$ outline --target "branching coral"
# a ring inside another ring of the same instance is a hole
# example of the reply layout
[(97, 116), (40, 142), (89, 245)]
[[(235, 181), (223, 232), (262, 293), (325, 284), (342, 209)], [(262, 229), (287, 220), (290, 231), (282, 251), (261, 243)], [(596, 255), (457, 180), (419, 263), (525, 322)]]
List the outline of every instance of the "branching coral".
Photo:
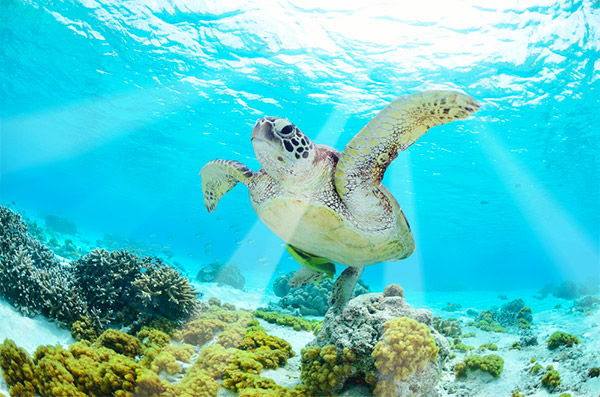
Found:
[(75, 323), (73, 333), (75, 337), (93, 340), (95, 331), (104, 329), (110, 324), (116, 322), (126, 325), (136, 322), (145, 324), (155, 318), (165, 317), (176, 322), (182, 320), (198, 307), (197, 292), (192, 289), (187, 278), (180, 276), (177, 271), (156, 258), (140, 257), (123, 250), (110, 252), (102, 249), (94, 250), (69, 265), (60, 263), (50, 249), (28, 235), (26, 226), (19, 215), (0, 205), (0, 222), (3, 226), (0, 230), (0, 294), (26, 315), (41, 314), (70, 327)]
[(375, 365), (378, 371), (379, 380), (373, 394), (385, 395), (384, 391), (390, 387), (389, 383), (398, 380), (404, 381), (412, 374), (425, 368), (428, 363), (436, 359), (439, 350), (430, 334), (428, 327), (408, 317), (400, 317), (384, 323), (385, 331), (381, 341), (377, 343), (372, 355), (375, 359)]
[(437, 317), (433, 317), (433, 327), (439, 332), (443, 335), (452, 338), (456, 338), (462, 335), (462, 331), (459, 320), (454, 318), (444, 319), (443, 321), (441, 317), (435, 316)]
[(153, 313), (158, 313), (165, 317), (173, 319), (183, 319), (195, 312), (198, 307), (198, 302), (197, 297), (200, 293), (194, 290), (187, 278), (181, 276), (178, 270), (168, 266), (157, 260), (146, 265), (146, 271), (131, 284), (135, 287), (135, 298), (144, 308), (146, 312)]
[(53, 253), (37, 240), (28, 234), (27, 227), (20, 216), (6, 207), (0, 206), (0, 264), (0, 295), (6, 299), (18, 309), (26, 315), (33, 315), (39, 313), (65, 324), (70, 324), (79, 319), (79, 316), (86, 313), (87, 307), (75, 278), (70, 272), (68, 266), (61, 265)]

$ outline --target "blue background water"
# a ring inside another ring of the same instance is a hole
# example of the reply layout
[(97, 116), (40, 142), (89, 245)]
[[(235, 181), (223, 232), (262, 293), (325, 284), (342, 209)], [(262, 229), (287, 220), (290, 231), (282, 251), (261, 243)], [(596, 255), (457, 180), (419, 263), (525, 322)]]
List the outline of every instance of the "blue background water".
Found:
[(1, 161), (0, 200), (42, 217), (50, 213), (72, 218), (85, 233), (101, 236), (107, 233), (139, 238), (171, 252), (193, 275), (202, 264), (217, 260), (241, 266), (251, 286), (263, 287), (280, 274), (298, 267), (283, 251), (280, 240), (261, 225), (249, 204), (245, 187), (238, 186), (222, 200), (215, 213), (208, 215), (202, 204), (199, 169), (212, 158), (237, 159), (258, 170), (249, 138), (254, 120), (265, 115), (287, 117), (317, 142), (343, 149), (352, 136), (395, 96), (430, 88), (462, 89), (484, 105), (473, 118), (433, 129), (390, 165), (384, 181), (401, 203), (414, 231), (418, 251), (406, 261), (370, 266), (362, 277), (376, 289), (394, 281), (415, 288), (484, 288), (537, 287), (549, 281), (571, 279), (598, 282), (600, 227), (600, 57), (600, 4), (596, 1), (506, 1), (408, 2), (401, 6), (395, 1), (252, 1), (24, 1), (0, 1), (0, 103)]

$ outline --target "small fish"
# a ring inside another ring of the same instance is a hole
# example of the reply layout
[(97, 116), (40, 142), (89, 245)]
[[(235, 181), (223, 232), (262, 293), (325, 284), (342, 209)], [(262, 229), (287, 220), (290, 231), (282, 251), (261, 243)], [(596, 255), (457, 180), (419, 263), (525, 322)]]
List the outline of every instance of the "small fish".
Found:
[(255, 242), (255, 240), (251, 239), (250, 239), (246, 241), (248, 242), (246, 243), (251, 244)]
[(485, 205), (489, 204), (487, 201), (483, 200), (480, 202), (480, 204)]
[(271, 262), (267, 262), (263, 263), (263, 266), (267, 266), (271, 265)]
[(172, 235), (168, 237), (168, 240), (171, 240), (175, 237)]
[(200, 233), (197, 233), (197, 235), (196, 233), (194, 237), (196, 238), (199, 238), (201, 234)]
[(192, 257), (195, 255), (192, 253), (188, 253), (188, 257)]
[(153, 233), (148, 236), (151, 238), (156, 238), (157, 236), (157, 234)]
[(259, 258), (258, 261), (261, 262), (267, 261), (269, 259), (266, 257), (262, 257), (264, 258)]
[(158, 243), (153, 242), (149, 244), (151, 245), (149, 246), (153, 247), (157, 247), (158, 245)]
[(208, 244), (205, 244), (204, 248), (208, 249), (208, 248), (212, 247), (212, 244), (210, 243), (206, 243)]
[(163, 245), (162, 248), (164, 249), (168, 249), (166, 250), (171, 249), (173, 248), (171, 246)]

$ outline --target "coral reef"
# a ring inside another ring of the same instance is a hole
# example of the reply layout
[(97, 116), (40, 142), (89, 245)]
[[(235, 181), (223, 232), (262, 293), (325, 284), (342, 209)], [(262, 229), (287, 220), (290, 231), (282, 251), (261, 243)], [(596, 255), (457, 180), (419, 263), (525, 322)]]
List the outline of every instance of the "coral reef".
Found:
[(500, 356), (493, 354), (482, 356), (475, 354), (467, 356), (464, 360), (464, 362), (455, 364), (454, 369), (457, 379), (463, 378), (467, 376), (469, 371), (473, 371), (480, 370), (488, 373), (495, 378), (499, 377), (503, 369), (504, 361)]
[(62, 324), (73, 327), (73, 333), (76, 338), (93, 340), (102, 329), (115, 322), (123, 324), (145, 323), (161, 316), (173, 321), (181, 321), (198, 308), (197, 292), (192, 289), (187, 278), (180, 276), (176, 270), (166, 265), (159, 258), (139, 257), (125, 251), (93, 250), (84, 257), (69, 264), (61, 264), (49, 249), (28, 235), (26, 226), (21, 217), (5, 207), (0, 207), (0, 217), (3, 227), (0, 231), (0, 294), (26, 315), (41, 314)]
[(576, 336), (559, 331), (556, 331), (551, 335), (547, 341), (548, 349), (553, 350), (561, 346), (572, 347), (576, 344), (580, 344), (582, 342)]
[[(362, 379), (372, 387), (376, 387), (379, 372), (376, 366), (376, 358), (373, 354), (378, 343), (382, 340), (387, 328), (394, 329), (383, 325), (387, 322), (402, 317), (414, 320), (420, 326), (412, 328), (413, 332), (421, 336), (415, 339), (411, 336), (407, 340), (420, 340), (424, 327), (429, 330), (429, 336), (434, 342), (440, 353), (432, 360), (428, 360), (423, 369), (411, 374), (404, 380), (398, 379), (387, 382), (378, 389), (387, 392), (393, 387), (395, 395), (408, 395), (409, 391), (419, 394), (425, 394), (432, 390), (439, 380), (441, 372), (441, 364), (449, 354), (449, 342), (433, 328), (431, 312), (421, 309), (412, 309), (401, 294), (392, 291), (401, 291), (400, 287), (386, 289), (389, 294), (375, 293), (361, 295), (352, 299), (340, 313), (327, 313), (315, 340), (304, 349), (312, 357), (318, 357), (319, 368), (328, 369), (327, 378), (336, 377), (329, 382), (335, 383), (328, 392), (336, 393), (343, 389), (349, 379)], [(307, 371), (314, 372), (314, 368), (309, 365), (304, 365), (302, 372), (303, 379), (307, 377)], [(336, 357), (334, 362), (332, 354), (333, 348), (328, 346), (335, 347)], [(387, 335), (391, 335), (400, 335), (393, 329)], [(322, 350), (326, 348), (325, 357), (321, 357)], [(380, 347), (378, 352), (391, 350)], [(350, 352), (344, 358), (344, 351)], [(325, 364), (329, 359), (329, 367)], [(346, 363), (350, 367), (343, 367)]]
[(112, 350), (127, 357), (134, 358), (141, 354), (142, 345), (138, 338), (113, 329), (108, 329), (101, 335), (94, 344), (94, 346), (101, 346)]
[(131, 283), (135, 290), (135, 301), (143, 307), (143, 311), (147, 313), (158, 313), (163, 317), (175, 320), (187, 318), (198, 309), (198, 304), (197, 295), (201, 295), (190, 284), (188, 279), (180, 275), (179, 271), (156, 259), (144, 268), (147, 270), (141, 274), (138, 278)]
[(463, 308), (461, 304), (448, 302), (446, 306), (446, 307), (443, 308), (444, 311), (453, 312), (457, 311)]
[(201, 282), (214, 282), (220, 284), (226, 284), (238, 289), (243, 289), (245, 285), (245, 278), (238, 267), (233, 265), (225, 265), (215, 262), (210, 264), (202, 266), (197, 275), (197, 280)]
[(515, 341), (516, 342), (513, 342), (509, 348), (509, 350), (521, 350), (522, 348), (519, 342)]
[(540, 300), (545, 298), (550, 294), (554, 295), (555, 297), (567, 300), (572, 300), (587, 295), (593, 295), (600, 292), (600, 287), (596, 284), (578, 284), (571, 280), (567, 280), (555, 287), (554, 285), (550, 284), (545, 285), (542, 289), (540, 289), (535, 297)]
[[(277, 278), (273, 283), (274, 293), (282, 298), (277, 304), (269, 304), (268, 310), (282, 312), (295, 315), (304, 315), (323, 316), (329, 308), (329, 299), (333, 289), (333, 280), (326, 278), (315, 284), (311, 284), (298, 288), (289, 288), (288, 282), (295, 272), (291, 272)], [(354, 296), (358, 296), (369, 292), (369, 287), (361, 280), (359, 280), (354, 290)]]
[(588, 295), (580, 298), (575, 301), (573, 305), (572, 310), (576, 312), (582, 312), (587, 314), (592, 312), (596, 310), (600, 307), (600, 297), (593, 295)]
[(463, 352), (467, 352), (475, 349), (475, 347), (467, 345), (464, 344), (460, 338), (454, 338), (453, 341), (451, 348), (453, 350), (457, 350)]
[(553, 390), (557, 387), (561, 385), (561, 379), (559, 374), (552, 366), (548, 366), (547, 368), (548, 372), (542, 377), (541, 384), (544, 387), (548, 388), (549, 390)]
[(29, 235), (21, 216), (0, 205), (0, 222), (3, 226), (0, 230), (0, 295), (8, 301), (25, 315), (41, 314), (56, 320), (60, 323), (69, 324), (79, 319), (87, 310), (86, 302), (82, 297), (82, 292), (73, 274), (69, 271), (69, 267), (60, 263), (54, 255), (51, 250)]
[(460, 321), (458, 319), (450, 318), (442, 321), (440, 316), (434, 316), (433, 319), (433, 327), (439, 332), (443, 335), (450, 338), (456, 338), (462, 335), (462, 330), (460, 325)]
[(77, 234), (77, 226), (75, 222), (71, 219), (66, 218), (52, 214), (48, 214), (45, 219), (45, 226), (59, 233), (71, 235)]
[(375, 359), (375, 366), (378, 370), (377, 379), (377, 384), (374, 390), (374, 395), (388, 395), (395, 392), (395, 382), (404, 381), (413, 373), (422, 371), (430, 362), (435, 360), (439, 351), (427, 326), (407, 317), (400, 317), (383, 323), (385, 331), (381, 339), (377, 344), (372, 354)]
[(0, 345), (0, 368), (7, 384), (11, 389), (11, 396), (33, 396), (35, 392), (33, 368), (34, 366), (33, 362), (27, 353), (21, 348), (17, 347), (12, 340), (5, 339), (2, 345)]
[(346, 378), (353, 374), (354, 370), (353, 366), (356, 358), (352, 351), (346, 348), (339, 352), (336, 346), (330, 345), (324, 347), (314, 346), (309, 346), (301, 351), (301, 378), (311, 395), (328, 394), (334, 390), (341, 389)]
[(296, 331), (304, 330), (311, 331), (315, 331), (319, 326), (319, 329), (323, 321), (315, 320), (309, 320), (298, 317), (271, 311), (256, 310), (254, 313), (255, 317), (261, 318), (270, 323), (275, 323), (280, 325), (292, 327)]
[(487, 343), (479, 346), (479, 349), (482, 350), (486, 350), (497, 351), (498, 349), (497, 345), (496, 345), (492, 343)]
[(532, 312), (530, 307), (525, 305), (523, 299), (518, 299), (505, 303), (500, 309), (494, 308), (482, 311), (473, 321), (468, 323), (468, 325), (474, 326), (483, 330), (491, 332), (505, 332), (505, 327), (517, 327), (523, 330), (529, 329), (533, 320)]
[(18, 359), (21, 370), (17, 372), (3, 371), (12, 396), (26, 396), (34, 394), (60, 396), (115, 395), (126, 396), (139, 395), (156, 396), (175, 396), (175, 387), (161, 380), (157, 375), (141, 366), (132, 359), (101, 346), (77, 342), (67, 350), (57, 346), (39, 346), (31, 359), (22, 349), (17, 349), (12, 341), (5, 341), (0, 350), (0, 357), (10, 357), (11, 362), (16, 363)]

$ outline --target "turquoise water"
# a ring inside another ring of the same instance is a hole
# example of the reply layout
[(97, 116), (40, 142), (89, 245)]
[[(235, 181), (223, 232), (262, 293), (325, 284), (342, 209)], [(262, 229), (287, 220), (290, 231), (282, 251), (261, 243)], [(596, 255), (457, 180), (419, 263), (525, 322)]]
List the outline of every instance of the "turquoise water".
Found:
[(600, 7), (597, 1), (421, 2), (400, 6), (393, 2), (375, 2), (253, 1), (214, 2), (112, 1), (37, 2), (8, 0), (0, 2), (0, 102), (1, 162), (0, 201), (40, 219), (51, 213), (74, 220), (83, 236), (92, 242), (108, 233), (138, 239), (195, 275), (202, 264), (218, 261), (241, 267), (249, 287), (267, 287), (276, 277), (298, 267), (282, 248), (280, 240), (261, 224), (250, 205), (246, 188), (240, 185), (222, 199), (215, 213), (208, 214), (203, 205), (199, 169), (214, 157), (242, 161), (254, 170), (260, 169), (249, 140), (255, 120), (266, 115), (288, 118), (316, 142), (340, 149), (387, 103), (397, 96), (426, 89), (451, 89), (466, 92), (480, 102), (483, 108), (470, 119), (434, 128), (393, 162), (383, 180), (401, 204), (416, 236), (417, 252), (405, 261), (369, 266), (362, 277), (375, 291), (394, 281), (415, 289), (461, 289), (532, 287), (568, 279), (598, 283), (600, 227), (600, 56)]

